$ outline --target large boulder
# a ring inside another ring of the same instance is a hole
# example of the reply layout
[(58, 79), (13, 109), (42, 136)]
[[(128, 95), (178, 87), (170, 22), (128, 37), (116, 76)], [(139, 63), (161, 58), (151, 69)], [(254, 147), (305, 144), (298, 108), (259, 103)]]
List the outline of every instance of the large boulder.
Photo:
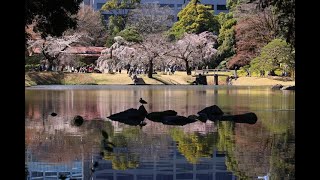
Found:
[(218, 106), (214, 105), (212, 106), (210, 106), (205, 108), (197, 113), (198, 114), (204, 119), (205, 119), (205, 114), (207, 117), (207, 119), (214, 121), (220, 118), (224, 113)]
[(198, 120), (205, 123), (206, 122), (208, 118), (206, 114), (204, 113), (200, 113), (199, 116), (195, 115), (189, 115), (188, 117), (189, 119)]
[(73, 125), (77, 126), (81, 126), (83, 124), (84, 120), (82, 116), (78, 115), (74, 117), (73, 120)]
[(152, 112), (146, 115), (146, 118), (152, 121), (157, 122), (162, 122), (164, 117), (167, 116), (176, 116), (177, 114), (177, 112), (173, 110), (165, 110), (167, 111), (157, 112)]
[(114, 121), (122, 122), (122, 123), (135, 126), (140, 124), (144, 119), (145, 117), (145, 113), (140, 109), (141, 110), (130, 108), (130, 109), (114, 114), (113, 114), (106, 118), (108, 118)]
[(182, 126), (187, 124), (192, 123), (198, 120), (188, 118), (183, 116), (165, 116), (163, 119), (162, 123), (168, 125), (178, 125)]
[(254, 113), (250, 112), (248, 113), (241, 114), (235, 115), (226, 115), (221, 117), (220, 120), (221, 121), (232, 121), (236, 123), (241, 123), (254, 124), (256, 123), (258, 119), (256, 114)]
[(200, 121), (205, 123), (208, 119), (208, 117), (206, 113), (199, 113), (198, 112), (199, 116), (197, 119)]
[(280, 84), (275, 84), (277, 85), (274, 85), (270, 88), (273, 90), (279, 90), (284, 86)]
[(284, 86), (286, 87), (282, 87), (281, 90), (295, 90), (295, 86)]

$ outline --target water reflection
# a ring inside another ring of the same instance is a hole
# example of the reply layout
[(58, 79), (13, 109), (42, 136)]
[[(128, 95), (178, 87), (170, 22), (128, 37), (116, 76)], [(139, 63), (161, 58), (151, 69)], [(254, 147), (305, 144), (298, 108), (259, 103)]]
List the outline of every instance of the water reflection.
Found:
[[(265, 88), (238, 88), (186, 87), (167, 87), (129, 87), (124, 90), (117, 87), (90, 89), (83, 90), (79, 89), (26, 90), (26, 162), (31, 180), (37, 177), (53, 177), (57, 178), (61, 173), (76, 179), (216, 179), (255, 179), (260, 176), (268, 175), (272, 179), (294, 179), (294, 150), (295, 144), (294, 119), (294, 93), (284, 94), (280, 91), (270, 91)], [(228, 122), (196, 122), (180, 127), (173, 127), (147, 120), (147, 125), (142, 128), (129, 126), (116, 121), (110, 121), (105, 118), (110, 115), (134, 107), (138, 108), (140, 96), (148, 102), (145, 106), (148, 112), (161, 111), (168, 109), (173, 109), (183, 116), (194, 114), (205, 107), (216, 104), (224, 111), (236, 114), (251, 111), (257, 114), (259, 121), (253, 125)], [(108, 133), (108, 140), (114, 144), (113, 151), (107, 151), (100, 147), (104, 137), (101, 133), (102, 129)], [(81, 127), (72, 126), (71, 121), (75, 115), (82, 115), (86, 120)], [(56, 112), (58, 116), (52, 117), (50, 112)], [(91, 171), (95, 163), (98, 165)], [(99, 121), (93, 119), (104, 119)]]

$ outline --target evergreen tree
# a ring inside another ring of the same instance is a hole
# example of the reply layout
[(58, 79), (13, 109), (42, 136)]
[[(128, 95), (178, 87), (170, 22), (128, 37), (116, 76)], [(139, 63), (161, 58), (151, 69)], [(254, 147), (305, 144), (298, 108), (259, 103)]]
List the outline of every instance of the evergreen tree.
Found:
[(179, 21), (176, 22), (171, 29), (170, 33), (174, 35), (176, 38), (180, 38), (185, 32), (190, 33), (194, 33), (198, 34), (205, 31), (209, 31), (214, 32), (216, 35), (218, 31), (218, 21), (215, 19), (213, 9), (212, 11), (210, 7), (199, 3), (201, 1), (197, 0), (191, 0), (185, 8), (183, 9), (178, 13)]

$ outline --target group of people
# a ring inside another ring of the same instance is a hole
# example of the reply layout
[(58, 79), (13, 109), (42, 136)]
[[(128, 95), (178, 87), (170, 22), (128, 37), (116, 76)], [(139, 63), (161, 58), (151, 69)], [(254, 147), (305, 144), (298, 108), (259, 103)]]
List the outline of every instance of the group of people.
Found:
[(97, 71), (96, 67), (94, 66), (96, 65), (90, 64), (92, 65), (77, 66), (77, 67), (66, 65), (68, 66), (64, 65), (59, 66), (59, 68), (58, 69), (63, 72), (79, 73), (92, 73)]
[(165, 67), (165, 69), (164, 73), (166, 74), (173, 75), (177, 69), (177, 66), (175, 65), (169, 65)]
[(129, 67), (131, 68), (127, 69), (127, 75), (128, 73), (130, 77), (132, 74), (147, 74), (148, 72), (148, 68), (140, 67)]

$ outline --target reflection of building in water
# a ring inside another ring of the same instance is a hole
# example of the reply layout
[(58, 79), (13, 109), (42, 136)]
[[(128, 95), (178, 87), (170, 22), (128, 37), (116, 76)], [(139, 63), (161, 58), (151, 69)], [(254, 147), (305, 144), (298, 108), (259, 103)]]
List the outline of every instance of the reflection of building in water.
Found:
[(26, 153), (26, 162), (28, 169), (29, 174), (27, 180), (43, 179), (44, 180), (58, 179), (60, 175), (65, 175), (65, 176), (75, 180), (81, 179), (89, 179), (90, 174), (89, 176), (88, 170), (90, 165), (90, 161), (84, 161), (84, 159), (79, 160), (75, 160), (71, 162), (65, 163), (59, 163), (45, 162), (36, 160), (36, 158), (33, 158), (32, 152), (28, 151)]
[(116, 170), (112, 169), (112, 161), (98, 160), (99, 165), (94, 174), (93, 175), (93, 180), (160, 180), (189, 180), (235, 180), (236, 178), (231, 172), (227, 171), (227, 168), (225, 164), (225, 154), (215, 151), (212, 158), (201, 158), (197, 164), (191, 164), (187, 161), (185, 157), (179, 153), (175, 147), (171, 152), (168, 157), (160, 157), (160, 159), (154, 159), (150, 158), (139, 162), (139, 166), (135, 169), (120, 170)]

